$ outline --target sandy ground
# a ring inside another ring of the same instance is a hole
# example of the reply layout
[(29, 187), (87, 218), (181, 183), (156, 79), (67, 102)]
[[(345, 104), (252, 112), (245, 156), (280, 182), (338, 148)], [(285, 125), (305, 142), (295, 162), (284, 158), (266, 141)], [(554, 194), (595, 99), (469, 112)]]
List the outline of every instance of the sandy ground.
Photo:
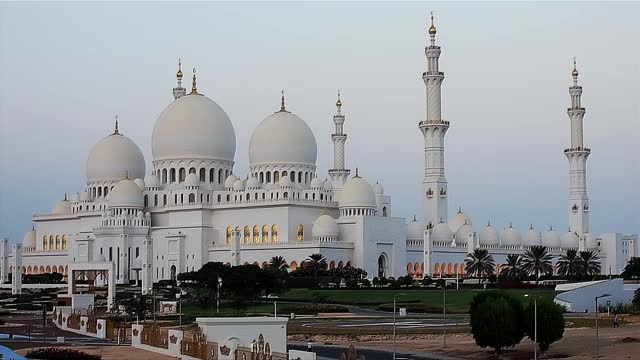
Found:
[[(76, 350), (80, 350), (95, 355), (101, 355), (103, 360), (135, 359), (138, 360), (159, 360), (176, 359), (172, 357), (134, 348), (130, 346), (86, 346), (81, 346), (70, 347)], [(16, 352), (19, 354), (24, 356), (28, 351), (26, 348)]]

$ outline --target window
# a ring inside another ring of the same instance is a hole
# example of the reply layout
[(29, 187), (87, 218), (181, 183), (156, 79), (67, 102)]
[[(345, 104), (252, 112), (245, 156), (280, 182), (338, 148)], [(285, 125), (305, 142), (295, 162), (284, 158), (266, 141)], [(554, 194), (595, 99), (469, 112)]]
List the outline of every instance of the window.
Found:
[(278, 243), (278, 228), (276, 224), (272, 225), (272, 242), (276, 243), (277, 241)]
[(274, 183), (278, 183), (280, 179), (279, 173), (280, 172), (276, 171), (274, 173)]
[(114, 260), (112, 259), (113, 257), (113, 248), (111, 247), (109, 247), (109, 256), (108, 260), (110, 261)]
[(206, 182), (206, 169), (202, 168), (200, 170), (199, 178), (200, 182)]
[(244, 229), (244, 243), (246, 244), (250, 243), (251, 239), (251, 233), (250, 228), (249, 226), (245, 226)]
[(47, 235), (43, 236), (43, 242), (42, 244), (43, 250), (47, 250), (48, 248), (47, 236), (45, 236)]
[(156, 193), (154, 196), (154, 207), (157, 207), (158, 205), (158, 196)]
[(135, 250), (135, 255), (137, 259), (140, 255), (139, 251), (139, 247), (136, 247)]
[(167, 183), (167, 171), (168, 170), (164, 169), (162, 171), (162, 183), (165, 184)]
[(259, 178), (260, 182), (260, 183), (264, 183), (264, 172), (260, 172)]
[(186, 169), (184, 168), (180, 168), (179, 173), (179, 181), (180, 183), (185, 181), (186, 177)]
[(263, 225), (262, 230), (262, 242), (264, 243), (268, 243), (269, 241), (269, 228), (267, 225)]
[(189, 169), (189, 174), (196, 174), (196, 169), (192, 167), (192, 168)]
[(49, 250), (53, 250), (54, 248), (54, 239), (53, 235), (50, 235), (49, 238), (49, 244), (48, 246)]
[(259, 226), (255, 225), (253, 228), (253, 240), (254, 244), (258, 244), (260, 241), (260, 230)]
[(232, 229), (231, 227), (227, 227), (226, 232), (226, 238), (227, 244), (231, 244)]
[(148, 195), (144, 195), (144, 207), (148, 207)]
[(191, 193), (188, 196), (189, 205), (190, 204), (194, 204), (195, 202), (195, 194)]
[(103, 193), (105, 197), (109, 194), (108, 193), (109, 188), (105, 186), (104, 189)]
[(176, 181), (176, 169), (174, 168), (173, 167), (170, 171), (170, 181), (171, 183), (175, 183)]
[(166, 206), (167, 204), (167, 195), (165, 195), (167, 194), (163, 195), (163, 206)]
[(298, 183), (302, 183), (302, 173), (300, 170), (298, 173)]
[(271, 182), (271, 172), (267, 171), (266, 176), (266, 182), (269, 183)]
[(210, 183), (214, 182), (215, 174), (215, 169), (211, 168), (213, 169), (210, 169), (209, 174), (209, 181)]
[(302, 224), (299, 224), (297, 228), (297, 240), (301, 242), (304, 238), (304, 229)]
[(67, 236), (66, 234), (62, 236), (62, 249), (67, 249)]

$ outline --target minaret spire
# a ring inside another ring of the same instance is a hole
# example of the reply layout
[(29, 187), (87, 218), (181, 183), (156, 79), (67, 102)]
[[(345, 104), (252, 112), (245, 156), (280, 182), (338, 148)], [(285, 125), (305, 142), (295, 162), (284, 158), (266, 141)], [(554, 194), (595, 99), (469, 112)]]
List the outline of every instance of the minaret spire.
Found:
[(283, 90), (281, 90), (281, 106), (279, 112), (287, 112), (285, 104), (285, 91)]
[(441, 86), (444, 79), (444, 73), (439, 70), (439, 58), (442, 50), (435, 42), (435, 36), (437, 32), (435, 25), (433, 11), (431, 17), (431, 24), (428, 30), (430, 43), (425, 49), (427, 61), (427, 71), (423, 73), (422, 77), (426, 87), (426, 119), (419, 123), (419, 127), (424, 137), (425, 143), (425, 170), (423, 182), (423, 199), (424, 219), (425, 223), (431, 222), (435, 223), (440, 219), (446, 222), (448, 209), (447, 198), (447, 183), (445, 175), (445, 136), (450, 123), (441, 119)]
[(328, 171), (331, 178), (335, 194), (338, 199), (340, 192), (350, 173), (350, 170), (345, 168), (345, 146), (347, 138), (347, 134), (344, 133), (344, 127), (345, 117), (341, 111), (342, 107), (341, 94), (338, 89), (336, 105), (337, 110), (336, 115), (333, 116), (333, 121), (335, 126), (334, 133), (330, 136), (334, 145), (334, 163), (333, 168)]
[(193, 70), (192, 89), (189, 95), (200, 95), (197, 91), (197, 84), (196, 73), (196, 69), (194, 66)]
[(113, 135), (117, 135), (121, 134), (119, 132), (118, 115), (115, 115), (115, 123)]
[(582, 87), (578, 85), (578, 72), (575, 57), (573, 60), (573, 69), (571, 73), (573, 80), (573, 85), (569, 89), (571, 100), (571, 105), (567, 110), (570, 120), (571, 137), (570, 138), (570, 147), (564, 151), (569, 161), (569, 172), (570, 180), (568, 205), (569, 221), (569, 231), (575, 232), (580, 236), (587, 232), (589, 228), (589, 202), (587, 194), (586, 163), (590, 152), (589, 148), (584, 147), (583, 140), (583, 120), (586, 110), (581, 105), (581, 101)]
[(182, 80), (183, 76), (181, 60), (180, 57), (178, 63), (178, 68), (179, 68), (176, 74), (177, 81), (177, 85), (173, 90), (173, 95), (175, 100), (185, 95), (186, 95), (186, 89), (182, 87)]

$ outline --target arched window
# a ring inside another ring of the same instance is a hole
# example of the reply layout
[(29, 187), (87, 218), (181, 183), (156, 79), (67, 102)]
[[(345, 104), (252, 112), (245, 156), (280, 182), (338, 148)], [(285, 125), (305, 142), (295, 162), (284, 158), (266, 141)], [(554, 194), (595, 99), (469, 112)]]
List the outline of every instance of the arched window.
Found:
[(241, 237), (242, 235), (242, 228), (240, 226), (236, 226), (235, 229), (235, 231), (239, 233)]
[(260, 183), (264, 183), (264, 172), (260, 172), (259, 177), (259, 179)]
[(45, 270), (44, 266), (40, 266), (40, 271), (39, 271), (41, 274), (45, 272)]
[(148, 207), (148, 195), (144, 195), (144, 207)]
[(45, 236), (47, 235), (43, 236), (43, 240), (42, 245), (43, 250), (47, 250), (48, 249), (48, 245), (47, 236)]
[(272, 235), (271, 233), (272, 242), (274, 243), (278, 242), (278, 229), (277, 225), (273, 224), (271, 229)]
[(268, 171), (266, 173), (266, 181), (267, 183), (271, 183), (271, 173), (272, 172)]
[(283, 198), (286, 199), (288, 199), (288, 192), (284, 192), (283, 194)]
[(58, 269), (56, 265), (55, 264), (52, 268), (52, 272), (55, 273), (59, 272), (58, 271)]
[(54, 237), (55, 236), (51, 235), (49, 237), (49, 244), (48, 246), (49, 250), (53, 250), (54, 248)]
[(139, 247), (136, 247), (135, 250), (135, 255), (137, 259), (140, 255), (139, 248)]
[(183, 204), (184, 202), (184, 194), (180, 194), (180, 204)]
[(249, 201), (250, 199), (250, 194), (248, 193), (245, 195), (246, 201)]
[(168, 170), (164, 169), (162, 171), (162, 183), (165, 184), (167, 183), (167, 171)]
[(413, 267), (411, 262), (410, 261), (407, 265), (407, 275), (412, 275), (413, 273)]
[(176, 169), (174, 168), (173, 167), (170, 171), (170, 181), (171, 183), (175, 183), (176, 181)]
[(98, 190), (98, 196), (101, 197), (102, 195), (102, 187), (99, 187)]
[(219, 169), (218, 174), (218, 183), (221, 184), (222, 184), (224, 180), (223, 179), (224, 172), (223, 169)]
[(253, 225), (253, 242), (254, 244), (258, 244), (260, 241), (260, 230), (259, 226), (255, 225), (254, 227)]
[(244, 242), (245, 244), (249, 244), (251, 240), (251, 235), (250, 228), (249, 226), (245, 226), (244, 229)]
[(263, 191), (262, 196), (262, 200), (265, 200), (266, 199), (266, 195)]
[(308, 176), (308, 172), (305, 172), (305, 183), (306, 185), (309, 181)]
[(206, 182), (206, 169), (202, 168), (200, 170), (199, 178), (200, 182)]
[(227, 194), (226, 199), (227, 202), (231, 201), (230, 200), (230, 196), (231, 195)]
[(191, 193), (188, 196), (189, 205), (190, 204), (194, 204), (195, 202), (195, 194)]
[(192, 174), (190, 173), (196, 174), (196, 169), (193, 167), (189, 169), (189, 174)]
[(214, 182), (215, 176), (215, 170), (213, 167), (211, 170), (210, 168), (209, 175), (209, 181), (210, 183)]
[(274, 171), (274, 183), (278, 183), (280, 179), (280, 176), (278, 171)]
[(48, 265), (46, 268), (46, 273), (51, 273), (51, 267)]
[(229, 170), (225, 170), (225, 179), (230, 176)]
[(282, 173), (282, 177), (284, 177), (288, 176), (288, 172), (287, 171), (283, 171)]
[(265, 224), (262, 228), (262, 242), (264, 243), (268, 243), (269, 241), (269, 227), (266, 225)]
[(221, 201), (221, 195), (218, 195), (217, 198), (217, 202), (220, 203)]
[(158, 205), (158, 196), (156, 193), (154, 196), (154, 207), (157, 207)]
[(383, 212), (382, 210), (383, 216), (383, 217), (387, 217), (388, 216), (387, 212), (387, 208), (385, 207), (383, 207)]
[(67, 236), (66, 234), (62, 236), (62, 249), (67, 249)]
[(175, 280), (176, 278), (176, 266), (174, 265), (172, 265), (170, 269), (170, 276), (171, 280)]
[(302, 224), (299, 224), (297, 228), (297, 240), (301, 242), (304, 240), (304, 229)]
[(103, 193), (106, 198), (107, 194), (108, 196), (109, 188), (105, 186), (104, 189)]
[(302, 173), (300, 170), (298, 173), (298, 183), (301, 183), (302, 181)]
[(165, 193), (163, 196), (163, 206), (166, 206), (167, 204), (167, 196)]
[(231, 244), (232, 229), (231, 227), (227, 227), (226, 232), (226, 238), (227, 244)]
[(186, 169), (184, 168), (180, 168), (179, 171), (179, 181), (180, 183), (185, 181), (186, 177)]

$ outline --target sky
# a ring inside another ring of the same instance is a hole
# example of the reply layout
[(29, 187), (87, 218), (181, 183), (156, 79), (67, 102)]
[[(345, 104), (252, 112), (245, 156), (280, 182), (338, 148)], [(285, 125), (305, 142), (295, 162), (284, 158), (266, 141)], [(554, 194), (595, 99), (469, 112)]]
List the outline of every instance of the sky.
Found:
[(86, 184), (86, 158), (95, 142), (112, 132), (114, 115), (119, 114), (121, 132), (137, 142), (151, 171), (151, 134), (157, 116), (171, 102), (178, 57), (182, 59), (187, 80), (191, 77), (191, 67), (197, 67), (198, 89), (223, 107), (233, 122), (237, 139), (235, 174), (248, 174), (248, 146), (251, 133), (262, 119), (279, 109), (280, 90), (286, 91), (287, 109), (302, 117), (311, 126), (318, 143), (318, 174), (327, 174), (333, 159), (331, 135), (337, 90), (341, 90), (347, 137), (346, 164), (373, 183), (380, 181), (392, 199), (392, 215), (409, 219), (421, 212), (421, 186), (424, 170), (424, 141), (417, 124), (425, 118), (425, 92), (421, 74), (426, 68), (424, 48), (428, 42), (429, 11), (435, 11), (438, 43), (442, 48), (440, 68), (444, 73), (442, 113), (451, 125), (446, 138), (446, 160), (450, 215), (461, 205), (478, 229), (489, 220), (500, 228), (511, 222), (519, 229), (567, 228), (568, 163), (562, 151), (569, 145), (568, 90), (573, 56), (577, 58), (583, 92), (585, 145), (593, 150), (588, 163), (591, 232), (640, 232), (640, 146), (640, 50), (638, 46), (640, 3), (555, 2), (551, 3), (411, 2), (308, 2), (16, 3), (2, 2), (0, 8), (0, 236), (19, 241), (31, 226), (32, 212), (46, 213), (67, 193), (81, 192)]

